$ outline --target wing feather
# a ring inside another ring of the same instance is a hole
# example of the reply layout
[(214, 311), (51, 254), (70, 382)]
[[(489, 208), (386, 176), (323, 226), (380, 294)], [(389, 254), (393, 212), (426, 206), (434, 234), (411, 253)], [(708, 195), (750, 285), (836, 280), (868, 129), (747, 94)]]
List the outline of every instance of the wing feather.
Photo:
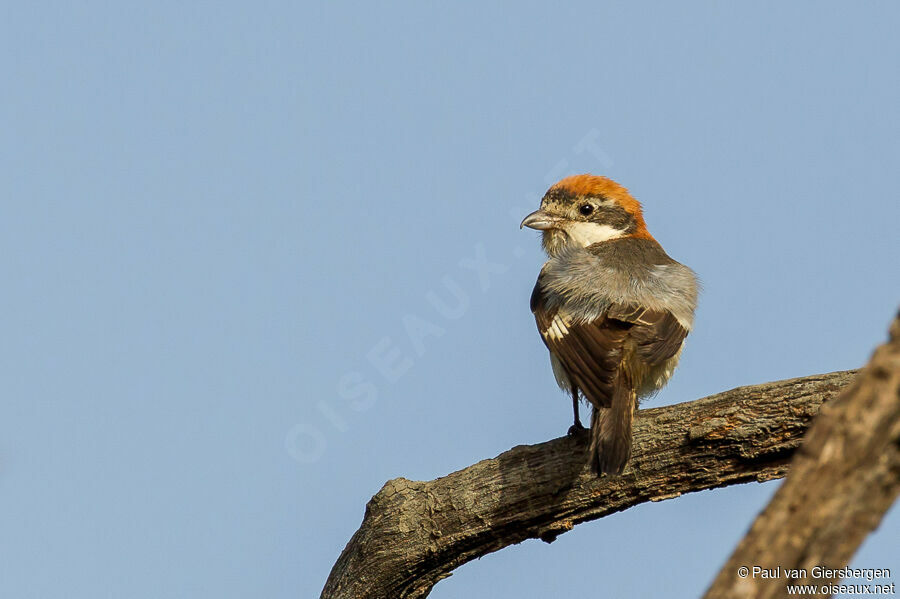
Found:
[(632, 344), (638, 357), (648, 365), (660, 364), (676, 355), (688, 332), (669, 311), (653, 310), (630, 304), (613, 304), (593, 320), (583, 323), (576, 320), (563, 309), (548, 304), (539, 278), (531, 297), (531, 306), (543, 341), (565, 369), (570, 379), (593, 405), (600, 407), (610, 407), (618, 374), (627, 345)]

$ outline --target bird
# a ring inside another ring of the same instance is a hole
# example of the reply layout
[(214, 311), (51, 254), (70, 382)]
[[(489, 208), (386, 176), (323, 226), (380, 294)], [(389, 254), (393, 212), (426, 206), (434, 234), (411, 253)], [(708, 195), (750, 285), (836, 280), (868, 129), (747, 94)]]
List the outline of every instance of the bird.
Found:
[(670, 257), (647, 229), (641, 204), (623, 186), (604, 176), (584, 174), (566, 177), (550, 187), (540, 202), (540, 209), (525, 216), (520, 226), (542, 231), (542, 246), (548, 257), (541, 269), (529, 302), (541, 337), (549, 352), (552, 371), (560, 388), (572, 396), (574, 423), (567, 433), (578, 436), (585, 429), (579, 418), (579, 395), (592, 406), (588, 464), (597, 475), (621, 475), (632, 453), (632, 423), (639, 401), (657, 393), (668, 381), (678, 363), (687, 335), (692, 329), (700, 284), (694, 271)]

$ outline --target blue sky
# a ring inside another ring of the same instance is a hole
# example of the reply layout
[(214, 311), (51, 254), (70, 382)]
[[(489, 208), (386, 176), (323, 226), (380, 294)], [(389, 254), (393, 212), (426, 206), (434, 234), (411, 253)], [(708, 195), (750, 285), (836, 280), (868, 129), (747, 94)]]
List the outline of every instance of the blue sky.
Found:
[[(317, 597), (334, 560), (361, 521), (365, 502), (390, 478), (432, 479), (513, 447), (559, 437), (569, 425), (570, 404), (557, 389), (527, 304), (542, 259), (537, 236), (517, 226), (553, 181), (575, 171), (610, 175), (643, 201), (648, 226), (672, 256), (696, 269), (705, 285), (695, 327), (676, 376), (651, 407), (690, 400), (737, 386), (860, 366), (882, 339), (900, 298), (897, 163), (900, 156), (899, 6), (892, 3), (765, 3), (747, 7), (713, 2), (450, 6), (283, 3), (37, 3), (9, 4), (0, 23), (2, 49), (0, 254), (2, 333), (0, 340), (0, 597)], [(735, 486), (640, 507), (578, 527), (551, 545), (532, 540), (466, 565), (435, 587), (431, 597), (651, 596), (698, 597), (779, 483)], [(860, 566), (900, 568), (900, 515), (895, 508), (853, 561)]]

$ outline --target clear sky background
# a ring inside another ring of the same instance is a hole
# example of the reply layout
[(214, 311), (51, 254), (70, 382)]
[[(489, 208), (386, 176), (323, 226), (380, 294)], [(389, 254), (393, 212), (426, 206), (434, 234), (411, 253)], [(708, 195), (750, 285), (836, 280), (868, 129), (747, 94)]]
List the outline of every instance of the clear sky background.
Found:
[[(366, 501), (390, 478), (432, 479), (511, 448), (562, 436), (570, 423), (570, 402), (557, 390), (527, 302), (542, 259), (536, 232), (517, 229), (551, 182), (574, 171), (606, 174), (625, 184), (644, 205), (649, 228), (672, 256), (696, 269), (705, 284), (696, 323), (676, 377), (651, 407), (684, 401), (745, 384), (858, 367), (881, 340), (900, 300), (898, 169), (900, 154), (900, 5), (894, 3), (772, 2), (751, 6), (714, 2), (543, 5), (519, 2), (453, 6), (281, 3), (13, 2), (0, 17), (0, 140), (0, 319), (0, 596), (12, 598), (289, 598), (318, 596), (333, 562), (360, 523)], [(436, 586), (431, 597), (699, 596), (779, 484), (741, 485), (642, 506), (581, 526), (549, 545), (531, 540), (467, 565)], [(857, 566), (900, 568), (900, 510), (894, 509), (854, 559)], [(493, 265), (488, 273), (471, 267), (481, 259)]]

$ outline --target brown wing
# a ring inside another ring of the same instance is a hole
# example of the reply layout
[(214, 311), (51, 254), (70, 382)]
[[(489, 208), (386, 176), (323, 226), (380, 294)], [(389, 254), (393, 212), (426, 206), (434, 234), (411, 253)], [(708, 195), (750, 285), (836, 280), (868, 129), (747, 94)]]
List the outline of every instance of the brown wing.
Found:
[(540, 278), (532, 294), (531, 305), (540, 334), (547, 347), (563, 365), (572, 381), (592, 404), (599, 407), (610, 407), (613, 395), (613, 390), (626, 342), (635, 343), (637, 355), (648, 364), (656, 364), (675, 356), (687, 332), (669, 312), (642, 308), (635, 306), (614, 304), (603, 314), (591, 322), (577, 323), (562, 310), (547, 305), (540, 288)]
[(648, 364), (655, 365), (671, 358), (677, 354), (688, 332), (678, 321), (671, 312), (664, 310), (653, 310), (634, 305), (623, 305), (617, 304), (610, 307), (606, 314), (607, 318), (611, 318), (630, 325), (629, 334), (636, 345), (638, 355)]

